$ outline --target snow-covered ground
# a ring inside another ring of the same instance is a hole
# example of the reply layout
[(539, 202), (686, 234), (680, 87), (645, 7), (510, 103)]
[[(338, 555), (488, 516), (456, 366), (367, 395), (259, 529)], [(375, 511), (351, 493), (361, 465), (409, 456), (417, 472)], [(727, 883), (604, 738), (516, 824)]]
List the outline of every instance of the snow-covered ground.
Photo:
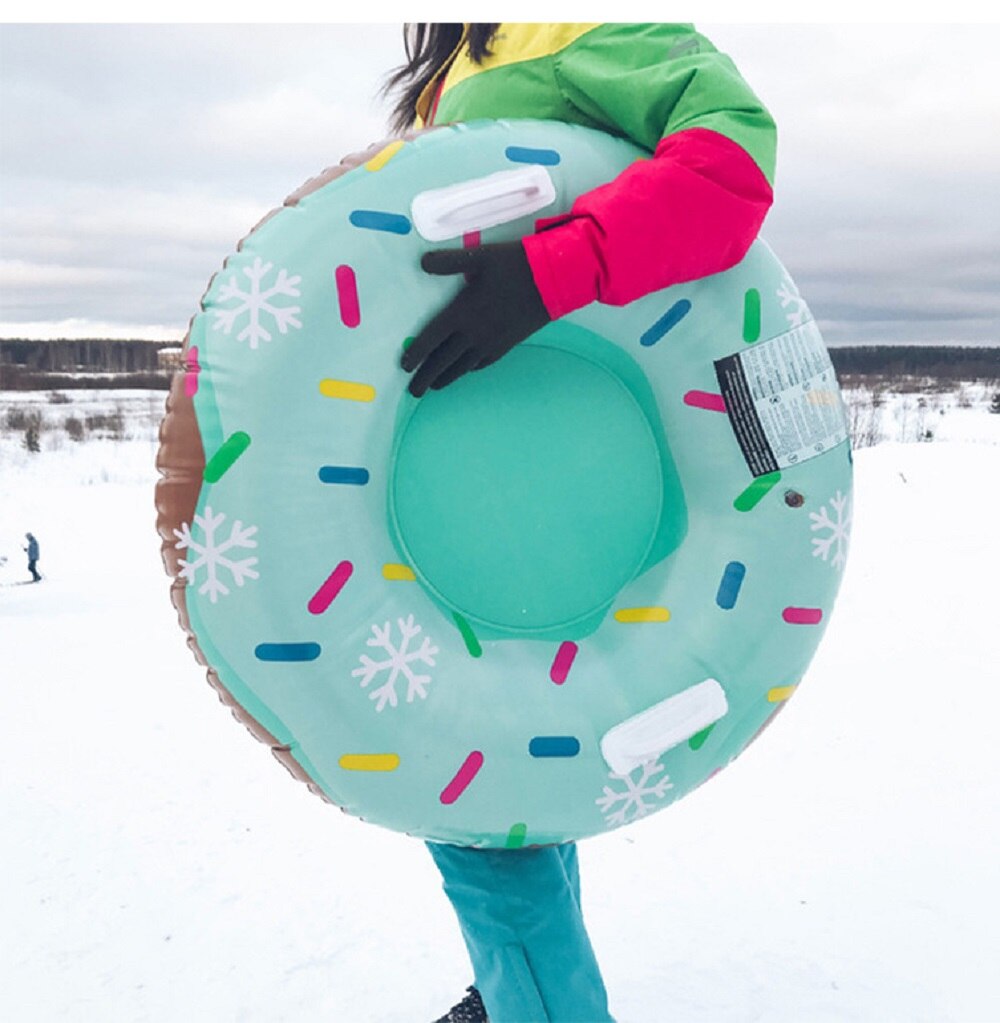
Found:
[[(441, 1015), (471, 979), (460, 935), (422, 844), (343, 816), (293, 781), (217, 702), (174, 622), (154, 528), (155, 431), (163, 396), (140, 391), (87, 394), (94, 416), (124, 405), (121, 431), (98, 420), (75, 442), (59, 423), (86, 413), (69, 391), (69, 404), (40, 395), (0, 394), (0, 575), (0, 1010), (12, 1020), (417, 1023)], [(842, 1021), (992, 1023), (1000, 1019), (996, 964), (1000, 959), (1000, 751), (995, 735), (1000, 706), (1000, 517), (1000, 416), (987, 413), (987, 389), (948, 396), (888, 395), (878, 414), (885, 441), (856, 451), (855, 535), (841, 598), (806, 684), (760, 742), (720, 777), (664, 812), (581, 846), (585, 907), (620, 1023), (838, 1023)], [(27, 402), (44, 417), (37, 453), (4, 418)], [(22, 534), (30, 528), (41, 540), (43, 584), (27, 586)], [(932, 419), (933, 443), (903, 443), (925, 435)]]

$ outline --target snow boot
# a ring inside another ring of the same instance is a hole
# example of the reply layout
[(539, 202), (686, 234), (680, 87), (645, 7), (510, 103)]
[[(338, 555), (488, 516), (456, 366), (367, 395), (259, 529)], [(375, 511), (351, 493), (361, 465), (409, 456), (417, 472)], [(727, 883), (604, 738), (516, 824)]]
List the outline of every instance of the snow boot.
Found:
[(488, 1017), (479, 992), (473, 985), (467, 989), (466, 997), (456, 1005), (444, 1016), (433, 1023), (488, 1023)]

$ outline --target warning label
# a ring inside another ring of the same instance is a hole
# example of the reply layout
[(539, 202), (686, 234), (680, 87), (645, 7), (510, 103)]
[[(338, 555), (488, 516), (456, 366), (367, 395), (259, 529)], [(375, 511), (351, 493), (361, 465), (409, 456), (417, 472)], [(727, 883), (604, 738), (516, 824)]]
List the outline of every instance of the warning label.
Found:
[(752, 474), (756, 477), (801, 463), (845, 441), (848, 435), (848, 426), (842, 399), (830, 357), (814, 322), (810, 321), (784, 334), (717, 361), (715, 370), (733, 430)]

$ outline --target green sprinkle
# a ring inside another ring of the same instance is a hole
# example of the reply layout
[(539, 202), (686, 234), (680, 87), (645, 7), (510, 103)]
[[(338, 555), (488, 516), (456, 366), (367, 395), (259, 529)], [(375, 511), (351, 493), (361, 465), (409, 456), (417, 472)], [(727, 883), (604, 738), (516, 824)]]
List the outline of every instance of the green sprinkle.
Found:
[(781, 472), (774, 472), (759, 477), (752, 482), (733, 502), (735, 509), (741, 512), (751, 511), (762, 499), (781, 479)]
[(525, 823), (516, 823), (510, 829), (507, 837), (506, 844), (506, 849), (515, 849), (520, 848), (524, 845), (527, 829)]
[(220, 447), (204, 467), (204, 480), (210, 483), (215, 483), (225, 474), (250, 445), (251, 439), (249, 435), (242, 431), (238, 431), (230, 436)]
[(453, 617), (462, 636), (469, 654), (474, 657), (480, 657), (482, 654), (482, 649), (469, 623), (460, 615), (454, 611)]
[(692, 750), (699, 750), (715, 727), (713, 723), (706, 728), (692, 736), (689, 740), (689, 745)]
[(753, 288), (746, 291), (744, 297), (743, 337), (745, 342), (752, 343), (759, 339), (761, 331), (761, 298), (758, 290)]

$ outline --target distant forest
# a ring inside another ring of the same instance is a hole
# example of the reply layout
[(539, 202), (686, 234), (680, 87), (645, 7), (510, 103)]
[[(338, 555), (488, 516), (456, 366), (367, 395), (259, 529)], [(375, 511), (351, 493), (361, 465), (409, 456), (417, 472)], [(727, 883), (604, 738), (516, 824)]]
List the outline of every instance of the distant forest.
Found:
[[(180, 365), (179, 346), (164, 342), (99, 339), (46, 341), (22, 339), (0, 339), (0, 390), (50, 390), (80, 388), (133, 388), (168, 389), (172, 372)], [(1000, 386), (1000, 347), (873, 345), (830, 348), (831, 358), (842, 384), (863, 384), (872, 380), (891, 388), (895, 379), (905, 384), (926, 379), (945, 384), (952, 381), (981, 381)]]
[(940, 381), (1000, 381), (1000, 347), (914, 346), (889, 345), (830, 348), (831, 359), (840, 378), (878, 377), (885, 378), (927, 378)]

